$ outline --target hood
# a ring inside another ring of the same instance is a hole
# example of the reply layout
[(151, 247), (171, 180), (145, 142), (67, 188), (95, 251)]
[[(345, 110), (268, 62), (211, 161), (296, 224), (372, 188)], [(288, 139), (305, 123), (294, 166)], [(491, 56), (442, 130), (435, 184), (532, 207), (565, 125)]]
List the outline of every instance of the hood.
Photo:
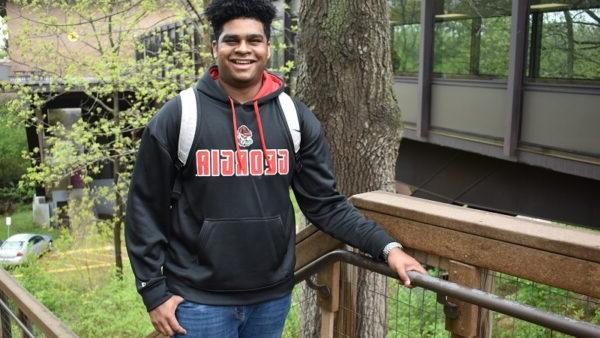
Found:
[[(219, 85), (217, 81), (219, 77), (219, 71), (217, 66), (211, 66), (197, 83), (195, 87), (196, 89), (210, 97), (229, 104), (229, 97)], [(276, 75), (266, 71), (264, 71), (262, 77), (262, 84), (261, 88), (257, 94), (252, 100), (244, 103), (250, 105), (256, 100), (259, 104), (276, 98), (285, 88), (284, 81)]]
[[(232, 123), (232, 135), (236, 150), (236, 154), (239, 166), (242, 162), (240, 158), (241, 154), (239, 140), (239, 135), (237, 113), (235, 106), (239, 104), (226, 94), (224, 90), (218, 85), (219, 71), (216, 66), (211, 66), (197, 83), (196, 89), (210, 97), (229, 105), (231, 111)], [(267, 153), (268, 147), (265, 138), (260, 113), (259, 107), (262, 103), (276, 99), (284, 88), (284, 82), (274, 74), (264, 71), (262, 77), (262, 84), (260, 89), (253, 99), (243, 104), (246, 105), (252, 105), (257, 123), (261, 148), (263, 152), (263, 159), (267, 168), (269, 167), (269, 162), (267, 159)]]

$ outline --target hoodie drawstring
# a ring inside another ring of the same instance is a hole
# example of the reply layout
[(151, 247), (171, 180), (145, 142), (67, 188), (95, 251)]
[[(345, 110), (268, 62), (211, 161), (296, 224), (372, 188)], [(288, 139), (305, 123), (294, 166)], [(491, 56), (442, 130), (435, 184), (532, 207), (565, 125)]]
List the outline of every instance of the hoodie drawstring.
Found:
[(232, 112), (232, 120), (233, 130), (234, 142), (236, 150), (237, 163), (239, 168), (241, 169), (240, 150), (238, 139), (238, 138), (237, 115), (233, 99), (230, 97), (228, 97), (230, 103), (230, 107)]
[(259, 135), (261, 144), (261, 147), (263, 151), (263, 157), (266, 167), (269, 168), (269, 163), (267, 153), (266, 141), (265, 143), (263, 128), (257, 101), (256, 99), (253, 103), (254, 103), (254, 108), (255, 118), (257, 121), (259, 131)]
[[(241, 162), (240, 158), (241, 154), (238, 135), (237, 114), (234, 102), (232, 98), (228, 97), (229, 102), (232, 113), (232, 120), (234, 141), (236, 153), (238, 168), (241, 169)], [(261, 118), (257, 100), (253, 101), (254, 107), (255, 118), (257, 122), (261, 147), (263, 154), (263, 159), (268, 170), (269, 164), (267, 153), (266, 143), (265, 141)]]

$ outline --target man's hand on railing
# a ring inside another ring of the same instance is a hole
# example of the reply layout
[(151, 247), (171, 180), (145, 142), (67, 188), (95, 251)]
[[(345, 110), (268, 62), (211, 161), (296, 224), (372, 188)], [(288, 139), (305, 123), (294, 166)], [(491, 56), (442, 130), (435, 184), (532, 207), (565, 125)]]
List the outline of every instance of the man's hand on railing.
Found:
[(389, 253), (387, 262), (391, 269), (395, 271), (398, 275), (401, 281), (405, 287), (412, 287), (410, 280), (408, 276), (407, 271), (415, 271), (428, 275), (427, 271), (423, 268), (419, 262), (399, 248), (393, 248)]
[(175, 316), (175, 311), (178, 305), (185, 300), (180, 296), (175, 295), (170, 298), (159, 306), (154, 309), (149, 313), (151, 321), (155, 329), (162, 334), (169, 337), (173, 336), (175, 333), (186, 334), (186, 332), (184, 328), (180, 326)]

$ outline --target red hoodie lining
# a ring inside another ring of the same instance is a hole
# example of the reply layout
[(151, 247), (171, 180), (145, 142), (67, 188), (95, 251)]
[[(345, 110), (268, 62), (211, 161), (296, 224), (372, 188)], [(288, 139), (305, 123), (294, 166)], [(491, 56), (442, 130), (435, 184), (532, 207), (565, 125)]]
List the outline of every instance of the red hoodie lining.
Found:
[[(258, 100), (278, 90), (283, 85), (283, 81), (275, 75), (271, 74), (266, 71), (264, 71), (262, 75), (262, 82), (261, 87), (257, 93), (252, 100)], [(212, 67), (214, 68), (209, 69), (209, 74), (213, 80), (219, 80), (219, 71), (217, 67)]]
[[(255, 118), (257, 122), (261, 147), (263, 151), (263, 157), (266, 167), (269, 168), (269, 163), (267, 155), (267, 148), (258, 104), (258, 100), (278, 90), (284, 83), (276, 76), (265, 71), (262, 73), (262, 82), (261, 87), (253, 99), (253, 103)], [(232, 122), (234, 142), (237, 154), (238, 166), (241, 165), (240, 156), (240, 147), (238, 139), (237, 112), (236, 112), (234, 100), (228, 95), (228, 100), (230, 104), (230, 108), (232, 113)], [(209, 70), (209, 74), (213, 80), (218, 80), (219, 76), (218, 68), (214, 67)]]

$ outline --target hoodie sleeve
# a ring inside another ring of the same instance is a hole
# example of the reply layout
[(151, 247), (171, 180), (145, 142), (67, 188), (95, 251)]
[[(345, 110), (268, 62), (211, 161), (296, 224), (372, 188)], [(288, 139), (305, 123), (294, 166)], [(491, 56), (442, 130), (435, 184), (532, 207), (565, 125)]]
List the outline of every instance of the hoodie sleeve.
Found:
[(300, 207), (302, 211), (309, 221), (323, 231), (337, 239), (370, 254), (374, 259), (383, 260), (383, 250), (386, 245), (394, 241), (381, 227), (374, 222), (365, 219), (349, 202), (346, 198), (337, 191), (335, 179), (331, 166), (331, 156), (322, 130), (319, 122), (312, 112), (305, 106), (297, 103), (299, 110), (302, 138), (300, 150), (300, 168), (295, 172), (292, 187)]
[(174, 99), (163, 106), (144, 130), (131, 181), (127, 204), (125, 231), (125, 240), (129, 258), (135, 277), (136, 286), (143, 299), (146, 308), (150, 311), (164, 302), (172, 295), (168, 290), (162, 270), (165, 259), (165, 249), (167, 242), (167, 228), (170, 224), (169, 215), (171, 190), (177, 171), (173, 160), (176, 153), (176, 139), (178, 138), (180, 114), (178, 101)]

